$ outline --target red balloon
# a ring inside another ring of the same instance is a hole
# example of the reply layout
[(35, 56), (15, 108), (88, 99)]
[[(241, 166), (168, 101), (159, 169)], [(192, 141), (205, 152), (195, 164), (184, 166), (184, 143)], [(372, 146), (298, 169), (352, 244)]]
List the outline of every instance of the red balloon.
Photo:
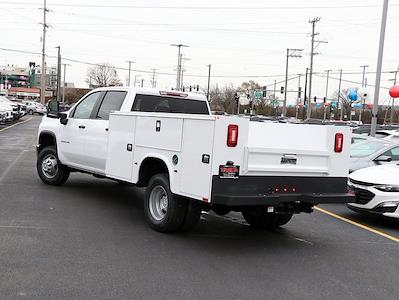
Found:
[(397, 85), (392, 87), (391, 87), (389, 91), (390, 96), (393, 98), (399, 98), (399, 85)]

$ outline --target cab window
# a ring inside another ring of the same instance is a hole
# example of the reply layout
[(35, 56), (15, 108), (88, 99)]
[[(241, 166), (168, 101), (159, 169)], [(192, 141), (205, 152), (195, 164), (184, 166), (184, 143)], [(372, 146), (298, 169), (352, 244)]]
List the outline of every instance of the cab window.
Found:
[(127, 92), (123, 91), (108, 91), (105, 95), (100, 106), (96, 116), (96, 119), (100, 119), (107, 120), (109, 119), (109, 115), (111, 111), (119, 111), (121, 107), (126, 96)]
[(96, 92), (91, 94), (90, 94), (77, 105), (73, 113), (73, 118), (80, 119), (89, 119), (93, 110), (94, 107), (101, 93), (102, 92)]

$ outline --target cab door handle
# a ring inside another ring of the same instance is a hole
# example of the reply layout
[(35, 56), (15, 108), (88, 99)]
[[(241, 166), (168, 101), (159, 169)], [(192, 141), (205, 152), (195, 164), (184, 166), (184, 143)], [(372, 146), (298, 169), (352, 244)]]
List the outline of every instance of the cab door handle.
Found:
[(87, 128), (83, 125), (79, 125), (78, 128), (83, 129)]

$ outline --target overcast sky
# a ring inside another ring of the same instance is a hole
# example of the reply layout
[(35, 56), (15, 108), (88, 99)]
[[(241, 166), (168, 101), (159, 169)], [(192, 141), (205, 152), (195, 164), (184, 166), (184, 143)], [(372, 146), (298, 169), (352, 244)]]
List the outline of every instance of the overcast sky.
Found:
[[(127, 60), (134, 60), (132, 76), (139, 75), (143, 78), (145, 86), (150, 86), (151, 75), (136, 70), (151, 72), (154, 67), (159, 74), (155, 77), (160, 88), (171, 88), (176, 84), (175, 73), (177, 57), (177, 49), (169, 44), (180, 43), (189, 45), (184, 51), (184, 56), (191, 60), (185, 62), (186, 73), (184, 79), (185, 85), (207, 85), (207, 64), (212, 64), (212, 84), (217, 84), (221, 87), (226, 84), (238, 85), (242, 82), (251, 79), (264, 86), (284, 79), (286, 48), (304, 48), (303, 58), (290, 59), (289, 74), (304, 73), (309, 64), (310, 35), (311, 29), (310, 18), (320, 17), (321, 21), (316, 24), (317, 39), (328, 41), (328, 44), (320, 44), (317, 51), (321, 54), (315, 57), (315, 72), (344, 69), (343, 80), (362, 82), (361, 65), (369, 65), (368, 71), (373, 72), (376, 68), (380, 23), (383, 0), (286, 1), (186, 0), (131, 1), (75, 0), (66, 1), (50, 0), (48, 17), (47, 54), (56, 56), (56, 46), (60, 45), (63, 57), (93, 63), (107, 62), (119, 67), (127, 68)], [(42, 0), (1, 0), (0, 5), (0, 19), (1, 29), (0, 48), (41, 52), (41, 44)], [(399, 0), (390, 0), (384, 56), (383, 71), (395, 71), (399, 66)], [(25, 67), (30, 60), (41, 64), (40, 55), (25, 54), (0, 50), (0, 65), (12, 64)], [(71, 65), (67, 67), (67, 81), (84, 88), (88, 65), (69, 61), (62, 61)], [(325, 93), (325, 78), (314, 75), (314, 91), (311, 96), (323, 97)], [(393, 74), (383, 74), (381, 86), (388, 87), (393, 84), (387, 80), (393, 78)], [(338, 88), (338, 80), (331, 79), (329, 95)], [(118, 70), (119, 77), (125, 84), (128, 71)], [(388, 91), (381, 89), (381, 103), (388, 100)], [(367, 74), (368, 84), (374, 84), (376, 74)], [(290, 82), (289, 89), (296, 89), (298, 79)], [(343, 87), (358, 87), (358, 84), (344, 82)], [(48, 65), (56, 64), (56, 59), (48, 58)], [(288, 100), (292, 103), (297, 94), (291, 93)], [(337, 79), (339, 74), (333, 74)]]

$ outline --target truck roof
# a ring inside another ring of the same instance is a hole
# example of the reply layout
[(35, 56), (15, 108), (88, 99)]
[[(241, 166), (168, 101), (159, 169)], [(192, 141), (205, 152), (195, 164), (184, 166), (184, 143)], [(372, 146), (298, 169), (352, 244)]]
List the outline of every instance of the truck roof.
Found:
[(163, 93), (168, 93), (171, 95), (164, 95), (173, 97), (173, 93), (174, 94), (188, 95), (180, 98), (185, 99), (204, 101), (207, 101), (207, 98), (203, 94), (188, 92), (176, 91), (165, 89), (146, 88), (138, 87), (100, 87), (102, 88), (97, 88), (92, 91), (107, 91), (112, 90), (125, 91), (129, 91), (133, 93), (149, 95), (160, 96), (162, 92)]

